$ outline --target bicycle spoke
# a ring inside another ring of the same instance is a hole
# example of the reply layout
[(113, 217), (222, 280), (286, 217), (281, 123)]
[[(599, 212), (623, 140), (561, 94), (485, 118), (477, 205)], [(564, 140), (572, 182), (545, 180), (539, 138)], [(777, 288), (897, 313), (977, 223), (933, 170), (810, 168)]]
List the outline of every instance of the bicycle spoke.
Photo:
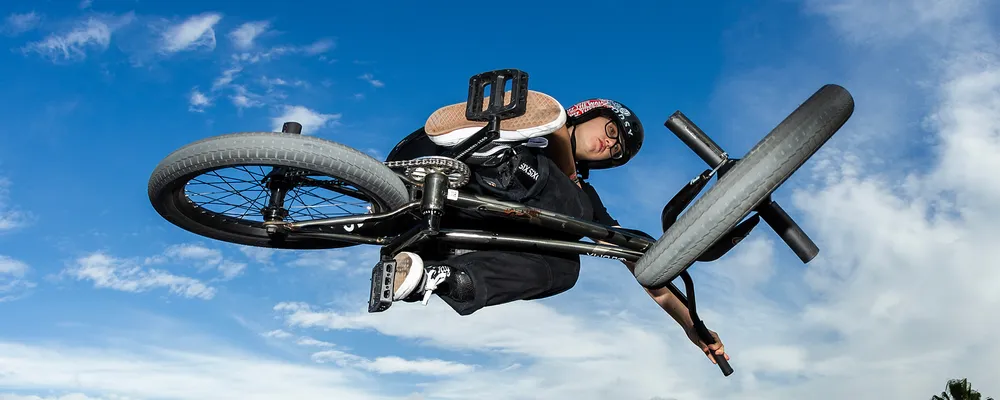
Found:
[[(260, 199), (261, 196), (264, 195), (265, 191), (261, 190), (260, 190), (258, 195), (254, 200), (254, 205), (256, 205), (257, 200)], [(241, 219), (245, 217), (250, 210), (248, 207), (240, 217)]]
[[(331, 203), (334, 201), (331, 199), (329, 199), (319, 195), (312, 191), (315, 189), (309, 189), (308, 192), (314, 196), (315, 196), (327, 202)], [(350, 212), (342, 207), (338, 205), (335, 206), (339, 208), (342, 210), (346, 213), (350, 214)]]
[[(265, 182), (270, 176), (263, 166), (236, 166), (228, 170), (213, 170), (189, 181), (190, 188), (185, 191), (188, 198), (210, 213), (222, 215), (236, 219), (262, 221), (262, 210), (267, 206), (270, 192)], [(287, 191), (284, 205), (290, 221), (323, 219), (346, 214), (351, 215), (360, 212), (351, 212), (348, 208), (361, 208), (363, 212), (370, 212), (369, 202), (362, 200), (352, 201), (347, 198), (360, 197), (365, 198), (364, 194), (339, 179), (325, 179), (325, 175), (286, 167), (285, 177), (294, 185)], [(317, 188), (325, 189), (329, 193), (318, 193)], [(206, 188), (199, 188), (195, 185), (202, 185)], [(210, 175), (213, 179), (204, 179)], [(329, 212), (323, 210), (332, 208)]]

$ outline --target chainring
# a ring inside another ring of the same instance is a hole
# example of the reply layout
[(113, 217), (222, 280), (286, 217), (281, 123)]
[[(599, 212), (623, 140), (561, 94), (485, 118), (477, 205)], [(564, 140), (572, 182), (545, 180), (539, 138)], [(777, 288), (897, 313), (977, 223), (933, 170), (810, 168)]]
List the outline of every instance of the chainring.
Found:
[(383, 162), (387, 167), (395, 169), (398, 168), (404, 168), (404, 174), (410, 179), (421, 184), (427, 175), (433, 172), (439, 172), (445, 174), (448, 178), (449, 188), (456, 189), (464, 186), (469, 182), (471, 174), (470, 168), (464, 163), (449, 157), (439, 156), (425, 156), (407, 160)]

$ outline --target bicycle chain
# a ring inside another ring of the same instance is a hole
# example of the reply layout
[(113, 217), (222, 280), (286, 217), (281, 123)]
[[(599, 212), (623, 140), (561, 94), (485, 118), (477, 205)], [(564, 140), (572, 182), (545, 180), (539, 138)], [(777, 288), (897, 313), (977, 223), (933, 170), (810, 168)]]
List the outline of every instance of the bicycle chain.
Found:
[(439, 156), (426, 156), (408, 160), (383, 162), (383, 164), (390, 168), (405, 168), (406, 175), (417, 182), (422, 182), (423, 178), (429, 172), (421, 172), (420, 169), (432, 169), (447, 174), (449, 181), (449, 188), (456, 189), (462, 187), (468, 183), (470, 178), (471, 173), (470, 169), (465, 163), (451, 158)]

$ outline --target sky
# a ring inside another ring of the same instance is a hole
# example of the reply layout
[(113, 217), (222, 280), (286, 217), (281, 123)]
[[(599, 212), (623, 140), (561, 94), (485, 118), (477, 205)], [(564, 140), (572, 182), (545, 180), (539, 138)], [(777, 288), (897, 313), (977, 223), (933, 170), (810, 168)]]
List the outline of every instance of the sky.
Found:
[[(1000, 88), (999, 5), (979, 0), (777, 0), (764, 3), (582, 2), (474, 9), (463, 3), (408, 4), (401, 2), (162, 2), (75, 1), (7, 2), (0, 6), (0, 84), (4, 88), (0, 158), (0, 400), (185, 399), (563, 399), (752, 399), (927, 398), (942, 391), (948, 379), (965, 377), (985, 396), (1000, 397), (996, 371), (1000, 273), (1000, 178)], [(657, 217), (666, 200), (706, 166), (662, 125), (675, 109), (684, 112), (731, 154), (743, 154), (808, 96), (828, 82), (845, 86), (856, 99), (854, 117), (773, 196), (819, 245), (820, 255), (805, 265), (764, 225), (723, 259), (692, 267), (701, 317), (722, 337), (736, 373), (725, 378), (617, 262), (585, 257), (579, 282), (572, 290), (551, 298), (495, 306), (462, 318), (436, 297), (427, 305), (398, 303), (384, 313), (366, 313), (368, 280), (378, 249), (369, 245), (329, 251), (283, 251), (238, 246), (191, 235), (158, 217), (145, 194), (150, 172), (163, 157), (186, 143), (222, 133), (277, 130), (288, 119), (304, 124), (303, 133), (353, 146), (381, 160), (399, 139), (416, 129), (439, 106), (464, 101), (469, 75), (500, 68), (518, 68), (530, 73), (529, 87), (551, 94), (565, 105), (599, 95), (622, 101), (643, 118), (648, 138), (641, 154), (626, 167), (593, 174), (609, 212), (625, 225), (659, 235)]]

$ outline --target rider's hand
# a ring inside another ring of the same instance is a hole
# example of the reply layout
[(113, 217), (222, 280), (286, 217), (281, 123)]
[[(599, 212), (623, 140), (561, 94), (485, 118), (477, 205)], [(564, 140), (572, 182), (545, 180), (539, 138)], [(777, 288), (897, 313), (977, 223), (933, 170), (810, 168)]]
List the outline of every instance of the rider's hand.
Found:
[(726, 360), (730, 359), (729, 355), (725, 353), (724, 345), (716, 332), (709, 330), (710, 333), (715, 340), (715, 344), (707, 345), (701, 341), (695, 330), (692, 328), (686, 330), (687, 336), (694, 344), (700, 348), (713, 364), (717, 364), (711, 352), (717, 355), (725, 355)]

